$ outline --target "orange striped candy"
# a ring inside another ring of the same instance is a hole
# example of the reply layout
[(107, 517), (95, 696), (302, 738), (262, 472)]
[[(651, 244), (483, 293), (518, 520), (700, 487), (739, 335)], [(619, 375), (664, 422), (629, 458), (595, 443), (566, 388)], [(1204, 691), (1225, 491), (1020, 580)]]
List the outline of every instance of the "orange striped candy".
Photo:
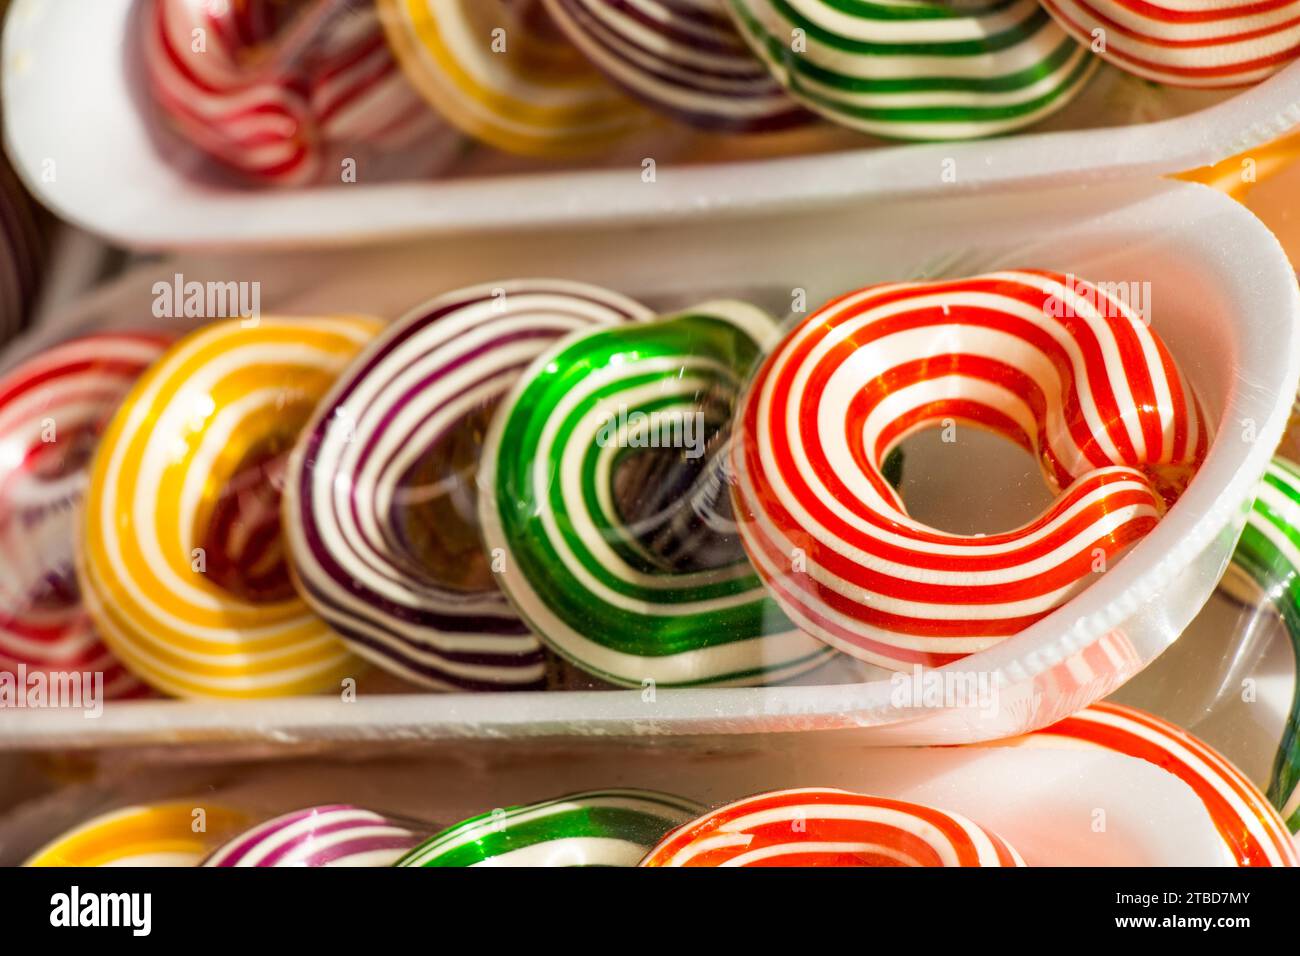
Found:
[(1197, 87), (1227, 87), (1249, 85), (1267, 77), (1300, 54), (1300, 2), (1296, 0), (1043, 0), (1043, 4), (1063, 28), (1113, 65), (1144, 78), (1173, 85)]
[(713, 811), (673, 831), (641, 861), (641, 866), (703, 867), (715, 866), (850, 867), (904, 866), (1025, 866), (1019, 854), (1001, 838), (960, 815), (925, 806), (826, 788), (807, 788), (771, 792), (741, 800)]
[(1060, 740), (1121, 753), (1153, 763), (1187, 783), (1202, 802), (1223, 839), (1228, 857), (1239, 866), (1300, 866), (1300, 857), (1283, 822), (1262, 792), (1222, 755), (1181, 728), (1141, 710), (1103, 701), (1017, 742), (1032, 745), (1050, 746)]
[[(1133, 305), (1145, 292), (1138, 284), (1093, 285), (1072, 276), (1037, 270), (1012, 270), (960, 280), (873, 285), (831, 301), (796, 327), (764, 362), (740, 410), (732, 454), (735, 508), (745, 549), (782, 610), (804, 631), (857, 658), (897, 670), (942, 665), (988, 648), (1064, 605), (1150, 531), (1183, 489), (1205, 456), (1209, 433), (1197, 399), (1165, 346)], [(995, 431), (1035, 455), (1055, 499), (1037, 518), (1011, 532), (969, 535), (947, 533), (914, 519), (882, 470), (884, 459), (912, 433), (958, 424)]]

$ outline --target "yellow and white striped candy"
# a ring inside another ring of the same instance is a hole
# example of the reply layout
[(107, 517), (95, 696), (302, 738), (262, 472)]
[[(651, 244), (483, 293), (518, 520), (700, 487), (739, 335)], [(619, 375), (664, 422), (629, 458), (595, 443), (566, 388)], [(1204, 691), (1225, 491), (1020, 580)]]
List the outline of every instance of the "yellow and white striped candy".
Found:
[[(219, 508), (229, 504), (232, 480), (249, 481), (248, 462), (285, 457), (315, 405), (344, 366), (380, 327), (376, 320), (358, 317), (287, 319), (262, 317), (258, 321), (224, 320), (202, 328), (176, 343), (138, 380), (104, 434), (92, 466), (77, 570), (88, 607), (110, 649), (139, 676), (166, 693), (189, 697), (260, 697), (320, 692), (357, 670), (357, 663), (328, 629), (286, 585), (271, 596), (236, 590), (209, 569), (227, 556), (209, 553), (211, 524)], [(239, 510), (228, 543), (243, 533), (271, 540), (269, 569), (239, 567), (240, 573), (280, 574), (277, 491), (254, 487), (246, 492), (260, 498), (261, 514), (246, 520)]]
[(506, 152), (539, 157), (564, 157), (593, 152), (610, 145), (647, 122), (649, 114), (613, 86), (553, 25), (537, 0), (378, 0), (378, 7), (391, 44), (409, 80), (440, 113), (465, 132)]
[(23, 865), (34, 867), (177, 867), (196, 866), (216, 847), (247, 824), (242, 814), (221, 806), (201, 806), (193, 802), (174, 802), (161, 804), (131, 806), (98, 816), (61, 835), (31, 856)]

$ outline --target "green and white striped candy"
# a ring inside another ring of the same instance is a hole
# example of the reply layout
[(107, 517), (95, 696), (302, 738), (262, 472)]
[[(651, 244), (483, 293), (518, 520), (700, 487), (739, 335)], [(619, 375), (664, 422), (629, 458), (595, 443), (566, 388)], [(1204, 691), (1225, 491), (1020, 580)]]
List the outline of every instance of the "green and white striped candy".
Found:
[(1098, 62), (1088, 49), (1071, 38), (1035, 0), (966, 0), (962, 4), (929, 0), (727, 0), (742, 33), (793, 97), (838, 124), (886, 137), (913, 140), (947, 140), (977, 138), (1021, 129), (1062, 108), (1081, 88)]
[(499, 408), (486, 439), (479, 472), (481, 525), (490, 553), (505, 565), (497, 579), (521, 616), (548, 646), (587, 672), (620, 685), (751, 684), (785, 679), (825, 662), (835, 652), (794, 627), (774, 603), (742, 551), (730, 511), (724, 465), (732, 410), (750, 369), (779, 336), (778, 324), (761, 310), (741, 302), (721, 301), (654, 322), (573, 333), (539, 356)]
[[(1273, 603), (1280, 615), (1290, 636), (1296, 661), (1296, 675), (1300, 680), (1300, 465), (1278, 456), (1271, 462), (1262, 482), (1242, 536), (1232, 559), (1232, 569), (1249, 577)], [(1293, 692), (1288, 719), (1275, 757), (1267, 795), (1293, 833), (1300, 829), (1300, 685)], [(1223, 579), (1227, 589), (1245, 598), (1245, 593), (1231, 573)]]
[(552, 800), (485, 813), (462, 822), (424, 841), (395, 864), (402, 867), (510, 866), (517, 867), (612, 866), (634, 867), (669, 831), (701, 815), (705, 808), (689, 800), (649, 790), (618, 789), (584, 792)]

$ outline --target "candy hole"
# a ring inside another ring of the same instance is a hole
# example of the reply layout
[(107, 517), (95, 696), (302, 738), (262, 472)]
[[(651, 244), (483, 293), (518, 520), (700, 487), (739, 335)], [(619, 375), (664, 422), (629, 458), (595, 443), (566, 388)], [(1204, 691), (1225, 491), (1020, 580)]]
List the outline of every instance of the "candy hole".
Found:
[(898, 488), (909, 516), (939, 531), (966, 535), (999, 533), (1013, 530), (1036, 518), (1055, 498), (1047, 485), (1036, 458), (1019, 445), (1001, 435), (961, 421), (954, 426), (926, 428), (905, 438), (900, 446), (903, 455), (902, 480)]
[(194, 536), (203, 552), (201, 569), (208, 579), (227, 592), (253, 604), (279, 602), (289, 599), (294, 593), (288, 570), (281, 531), (280, 504), (288, 455), (297, 430), (270, 437), (246, 449), (222, 486), (209, 512)]
[(725, 566), (743, 559), (743, 549), (736, 531), (726, 471), (726, 447), (729, 435), (726, 429), (713, 428), (695, 449), (667, 448), (627, 449), (620, 455), (613, 470), (613, 500), (620, 521), (643, 551), (646, 565), (681, 573)]
[(57, 440), (45, 441), (33, 446), (25, 466), (30, 473), (44, 481), (54, 481), (85, 470), (88, 466), (98, 441), (100, 430), (99, 423), (75, 422), (55, 433)]
[(26, 448), (16, 444), (13, 448), (17, 460), (10, 465), (13, 473), (5, 475), (7, 506), (0, 514), (0, 548), (9, 558), (9, 575), (0, 587), (0, 625), (11, 619), (9, 615), (37, 610), (52, 612), (79, 606), (80, 592), (72, 562), (72, 543), (75, 539), (75, 516), (100, 431), (99, 420), (64, 422), (45, 439)]
[(492, 569), (482, 543), (477, 516), (477, 464), (496, 402), (477, 410), (431, 446), (400, 479), (387, 522), (399, 558), (404, 560), (408, 573), (434, 586), (469, 593), (494, 589)]

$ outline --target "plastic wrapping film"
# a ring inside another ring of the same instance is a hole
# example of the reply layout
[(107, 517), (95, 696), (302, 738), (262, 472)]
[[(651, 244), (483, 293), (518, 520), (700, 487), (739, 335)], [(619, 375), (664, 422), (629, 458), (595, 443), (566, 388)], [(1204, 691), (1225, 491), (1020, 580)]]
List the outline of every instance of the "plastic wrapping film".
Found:
[[(1295, 127), (1297, 69), (1286, 69), (1292, 28), (1270, 22), (1228, 52), (1258, 66), (1226, 86), (1166, 76), (1158, 83), (1135, 74), (1129, 62), (1068, 37), (1069, 14), (1036, 1), (919, 4), (906, 22), (818, 1), (793, 9), (763, 0), (650, 0), (633, 8), (597, 0), (313, 0), (214, 4), (204, 0), (107, 0), (86, 13), (49, 0), (20, 0), (6, 19), (6, 134), (20, 174), (51, 208), (71, 220), (138, 247), (316, 244), (465, 229), (501, 229), (827, 205), (855, 196), (905, 193), (942, 186), (955, 193), (984, 185), (1153, 175), (1210, 165)], [(70, 87), (87, 101), (86, 119), (52, 108)], [(1189, 54), (1217, 48), (1203, 35)], [(109, 198), (98, 187), (105, 179), (118, 185)]]
[[(871, 743), (951, 743), (1007, 737), (1050, 724), (1116, 689), (1174, 641), (1214, 590), (1289, 411), (1297, 373), (1295, 282), (1275, 241), (1239, 206), (1198, 186), (1171, 184), (905, 201), (745, 224), (558, 234), (543, 246), (526, 236), (246, 258), (209, 255), (145, 263), (6, 353), (9, 602), (3, 644), (13, 706), (0, 709), (5, 746), (312, 745), (329, 740), (866, 729)], [(85, 680), (68, 687), (41, 677), (62, 655)], [(1071, 226), (1044, 238), (1035, 211), (1048, 204)]]

